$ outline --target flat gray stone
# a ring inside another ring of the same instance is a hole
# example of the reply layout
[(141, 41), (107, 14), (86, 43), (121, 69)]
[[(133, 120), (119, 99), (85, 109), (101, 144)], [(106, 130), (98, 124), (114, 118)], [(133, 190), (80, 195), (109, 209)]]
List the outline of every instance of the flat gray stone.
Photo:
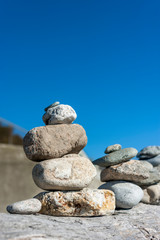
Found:
[(118, 208), (127, 209), (131, 208), (135, 206), (140, 202), (143, 197), (143, 190), (138, 186), (132, 183), (123, 181), (110, 181), (100, 186), (99, 189), (107, 189), (112, 191), (115, 193), (116, 203), (116, 207)]
[(31, 214), (38, 213), (41, 209), (42, 205), (40, 201), (37, 199), (31, 198), (33, 199), (29, 199), (22, 201), (17, 202), (7, 206), (7, 210), (9, 213), (16, 214)]
[(144, 148), (137, 154), (137, 157), (140, 159), (148, 159), (156, 156), (160, 154), (160, 146), (149, 146)]
[(77, 114), (76, 113), (72, 107), (68, 105), (61, 104), (56, 106), (51, 107), (49, 106), (46, 112), (43, 116), (42, 118), (44, 122), (46, 125), (63, 124), (70, 124), (77, 118)]
[(107, 155), (105, 155), (105, 156), (94, 161), (93, 160), (93, 164), (98, 165), (102, 167), (106, 167), (118, 164), (122, 162), (125, 162), (136, 156), (138, 151), (134, 148), (126, 148), (119, 150), (111, 153)]
[(130, 161), (118, 164), (118, 165), (111, 166), (107, 168), (103, 169), (103, 170), (101, 173), (101, 181), (104, 182), (110, 181), (113, 180), (122, 180), (134, 182), (140, 181), (146, 179), (150, 176), (149, 173), (149, 168), (152, 169), (153, 167), (150, 163), (143, 161), (134, 160), (130, 160)]
[(107, 147), (104, 153), (108, 154), (109, 153), (120, 150), (122, 147), (120, 144), (113, 144), (115, 145), (111, 145)]
[(155, 167), (160, 165), (160, 155), (156, 155), (158, 156), (148, 159), (144, 160), (146, 161), (153, 165)]
[(141, 203), (131, 209), (127, 210), (116, 210), (114, 215), (108, 215), (101, 217), (69, 217), (57, 217), (44, 215), (40, 214), (32, 215), (21, 215), (0, 213), (0, 239), (3, 240), (52, 240), (98, 240), (96, 239), (105, 240), (152, 240), (150, 239), (159, 240), (160, 238), (160, 230), (159, 226), (160, 220), (160, 207), (155, 205), (149, 205)]

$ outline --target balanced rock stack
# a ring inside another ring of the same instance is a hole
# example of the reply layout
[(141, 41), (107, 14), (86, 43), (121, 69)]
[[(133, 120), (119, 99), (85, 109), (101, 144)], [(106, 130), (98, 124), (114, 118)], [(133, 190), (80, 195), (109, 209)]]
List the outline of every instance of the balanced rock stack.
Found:
[(87, 145), (87, 137), (85, 131), (81, 125), (71, 123), (77, 118), (76, 113), (71, 106), (61, 104), (57, 102), (44, 109), (45, 113), (43, 116), (43, 120), (46, 125), (47, 126), (37, 127), (29, 131), (24, 138), (23, 144), (25, 153), (30, 160), (38, 162), (33, 168), (32, 175), (35, 185), (47, 191), (40, 193), (32, 199), (27, 200), (10, 205), (6, 209), (11, 213), (34, 213), (38, 212), (43, 214), (57, 216), (94, 216), (105, 215), (108, 213), (113, 213), (115, 208), (115, 199), (113, 191), (85, 188), (89, 185), (96, 175), (96, 169), (92, 163), (88, 158), (82, 157), (78, 153)]
[(141, 162), (145, 161), (151, 164), (152, 164), (152, 168), (150, 172), (150, 178), (146, 181), (144, 181), (142, 186), (144, 194), (144, 196), (142, 200), (143, 203), (151, 204), (160, 205), (160, 146), (150, 146), (143, 148), (137, 155), (137, 159), (138, 157)]
[(107, 182), (99, 187), (101, 189), (109, 189), (115, 193), (116, 203), (116, 207), (119, 208), (129, 209), (138, 204), (141, 200), (143, 196), (143, 190), (138, 186), (137, 182), (139, 183), (149, 177), (149, 172), (152, 167), (149, 163), (136, 160), (129, 160), (137, 155), (137, 150), (134, 148), (127, 148), (121, 149), (121, 144), (115, 144), (107, 147), (105, 151), (106, 155), (94, 161), (93, 164), (95, 164), (106, 168), (101, 171), (101, 182)]

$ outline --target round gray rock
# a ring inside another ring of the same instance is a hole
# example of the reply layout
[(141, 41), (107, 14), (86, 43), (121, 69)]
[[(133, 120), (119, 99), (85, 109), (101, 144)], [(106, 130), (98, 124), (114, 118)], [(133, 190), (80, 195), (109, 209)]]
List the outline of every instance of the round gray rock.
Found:
[(32, 173), (33, 179), (37, 186), (45, 190), (80, 190), (88, 186), (97, 174), (96, 169), (92, 163), (89, 159), (71, 154), (66, 157), (61, 158), (57, 159), (52, 159), (44, 161), (36, 165), (33, 169)]
[(9, 213), (18, 214), (31, 214), (38, 213), (41, 209), (42, 205), (40, 201), (37, 199), (32, 198), (34, 199), (29, 199), (22, 201), (17, 202), (7, 206), (7, 210)]
[(46, 112), (43, 116), (42, 118), (44, 122), (46, 125), (63, 124), (70, 124), (77, 118), (77, 114), (76, 113), (72, 107), (68, 105), (61, 104), (53, 107), (49, 107)]
[(158, 155), (160, 155), (160, 146), (149, 146), (144, 148), (137, 154), (137, 158), (142, 159), (148, 159), (154, 157)]
[(111, 181), (104, 184), (99, 187), (101, 189), (107, 189), (112, 191), (115, 193), (116, 203), (116, 207), (119, 208), (127, 209), (131, 208), (135, 206), (140, 202), (143, 197), (143, 190), (138, 186), (132, 183), (127, 182), (123, 181)]
[(104, 153), (108, 154), (109, 153), (120, 150), (122, 147), (120, 144), (113, 144), (115, 145), (111, 145), (107, 147)]
[(134, 148), (126, 148), (119, 150), (111, 153), (107, 155), (105, 155), (105, 156), (94, 161), (93, 160), (93, 164), (98, 165), (102, 167), (106, 167), (118, 164), (122, 162), (125, 162), (136, 156), (138, 151)]
[(54, 102), (54, 103), (50, 105), (43, 110), (47, 111), (49, 108), (52, 108), (60, 104), (60, 102)]

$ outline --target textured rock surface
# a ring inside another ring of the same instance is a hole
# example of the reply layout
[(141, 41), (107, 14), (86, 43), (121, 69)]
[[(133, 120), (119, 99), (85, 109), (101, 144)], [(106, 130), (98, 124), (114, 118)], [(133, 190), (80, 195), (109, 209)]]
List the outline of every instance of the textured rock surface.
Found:
[(28, 199), (26, 200), (17, 202), (7, 206), (7, 210), (9, 213), (20, 214), (29, 214), (38, 213), (41, 209), (42, 205), (40, 201), (37, 199)]
[(119, 144), (113, 144), (115, 145), (111, 145), (107, 147), (104, 153), (108, 154), (109, 153), (120, 150), (121, 149), (121, 145)]
[(153, 185), (159, 182), (160, 182), (160, 166), (156, 167), (155, 167), (151, 170), (150, 170), (149, 174), (149, 178), (139, 181), (136, 182), (137, 185), (142, 186), (146, 186)]
[(137, 157), (140, 159), (146, 159), (154, 157), (160, 154), (160, 146), (149, 146), (144, 148), (137, 154)]
[(76, 113), (72, 107), (68, 105), (61, 104), (56, 106), (51, 107), (51, 106), (48, 108), (46, 112), (43, 116), (43, 120), (46, 125), (63, 124), (70, 124), (77, 118), (77, 114)]
[[(112, 180), (123, 180), (136, 182), (140, 180), (143, 180), (149, 177), (149, 172), (148, 168), (150, 167), (150, 164), (146, 162), (146, 163), (143, 161), (134, 160), (130, 160), (132, 161), (125, 162), (117, 165), (111, 166), (108, 168), (104, 169), (101, 173), (101, 180), (102, 182), (106, 182)], [(147, 168), (146, 165), (149, 165)], [(152, 169), (152, 164), (151, 167)]]
[(143, 190), (138, 186), (132, 183), (127, 182), (123, 181), (110, 181), (100, 186), (100, 189), (108, 189), (114, 192), (115, 193), (116, 203), (116, 207), (119, 208), (127, 209), (137, 205), (141, 200), (143, 197)]
[(104, 157), (98, 159), (93, 162), (93, 164), (98, 165), (104, 167), (106, 167), (118, 164), (122, 162), (124, 162), (136, 156), (137, 154), (137, 150), (134, 148), (125, 148), (123, 149), (122, 149), (118, 151), (116, 151), (104, 156)]
[(40, 162), (40, 163), (35, 165), (32, 172), (33, 179), (38, 187), (39, 187), (46, 190), (79, 190), (83, 188), (88, 186), (96, 175), (96, 169), (90, 160), (86, 158), (71, 154), (62, 158), (56, 159), (52, 159)]
[(108, 215), (101, 217), (84, 217), (86, 218), (78, 217), (57, 217), (38, 214), (36, 215), (26, 215), (0, 214), (0, 239), (3, 240), (52, 240), (95, 240), (99, 239), (104, 240), (152, 240), (150, 239), (159, 240), (160, 238), (160, 230), (159, 226), (160, 220), (160, 207), (155, 205), (148, 205), (141, 203), (135, 207), (131, 209), (127, 210), (116, 210), (114, 215)]
[(45, 159), (59, 158), (67, 154), (72, 153), (78, 153), (86, 146), (87, 142), (87, 137), (85, 131), (82, 126), (81, 126), (77, 124), (61, 124), (57, 125), (50, 125), (41, 127), (37, 127), (29, 131), (25, 136), (23, 141), (23, 145), (26, 156), (31, 160), (36, 161), (47, 160)]
[(144, 195), (141, 201), (144, 203), (151, 204), (160, 205), (160, 184), (155, 184), (157, 185), (152, 185), (143, 190), (144, 194)]
[(108, 213), (112, 213), (113, 215), (115, 208), (115, 200), (114, 193), (110, 191), (106, 190), (100, 190), (96, 189), (92, 190), (86, 188), (79, 192), (74, 191), (66, 192), (43, 192), (34, 197), (40, 200), (42, 204), (42, 208), (40, 212), (40, 213), (48, 215), (57, 216), (100, 216), (105, 215)]
[(150, 163), (154, 166), (154, 167), (160, 165), (160, 155), (156, 155), (158, 156), (148, 159), (145, 160)]

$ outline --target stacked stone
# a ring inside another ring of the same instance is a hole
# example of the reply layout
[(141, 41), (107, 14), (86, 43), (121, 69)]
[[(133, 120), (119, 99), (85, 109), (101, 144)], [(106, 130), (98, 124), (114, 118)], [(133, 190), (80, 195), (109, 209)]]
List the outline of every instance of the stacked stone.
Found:
[(99, 187), (101, 189), (109, 189), (115, 193), (116, 203), (116, 207), (119, 208), (127, 209), (131, 208), (136, 205), (140, 202), (143, 196), (143, 191), (140, 186), (141, 181), (145, 181), (149, 176), (149, 172), (152, 168), (151, 164), (149, 163), (136, 160), (130, 160), (136, 156), (138, 151), (134, 148), (127, 148), (121, 149), (121, 144), (115, 144), (107, 147), (105, 151), (106, 155), (94, 161), (93, 164), (95, 164), (106, 168), (101, 171), (101, 182), (107, 182)]
[(153, 165), (150, 175), (150, 177), (149, 181), (145, 181), (143, 184), (142, 189), (143, 187), (144, 196), (142, 200), (143, 203), (150, 204), (160, 205), (160, 146), (149, 146), (144, 148), (137, 154), (137, 158), (141, 161), (146, 161), (149, 163)]
[[(32, 199), (10, 205), (7, 209), (10, 213), (33, 213), (37, 212), (48, 215), (59, 216), (96, 216), (105, 215), (108, 213), (113, 213), (115, 208), (115, 200), (114, 193), (107, 190), (92, 189), (86, 188), (92, 181), (96, 175), (96, 169), (92, 163), (88, 158), (79, 155), (80, 151), (87, 145), (87, 137), (84, 128), (78, 124), (72, 124), (77, 116), (72, 106), (61, 104), (57, 102), (44, 109), (46, 110), (43, 116), (43, 120), (46, 125), (47, 126), (37, 127), (29, 131), (24, 138), (23, 144), (25, 153), (30, 160), (38, 162), (34, 167), (32, 173), (33, 180), (37, 186), (46, 191), (40, 193)], [(40, 209), (35, 207), (36, 203), (37, 200), (40, 206)]]

